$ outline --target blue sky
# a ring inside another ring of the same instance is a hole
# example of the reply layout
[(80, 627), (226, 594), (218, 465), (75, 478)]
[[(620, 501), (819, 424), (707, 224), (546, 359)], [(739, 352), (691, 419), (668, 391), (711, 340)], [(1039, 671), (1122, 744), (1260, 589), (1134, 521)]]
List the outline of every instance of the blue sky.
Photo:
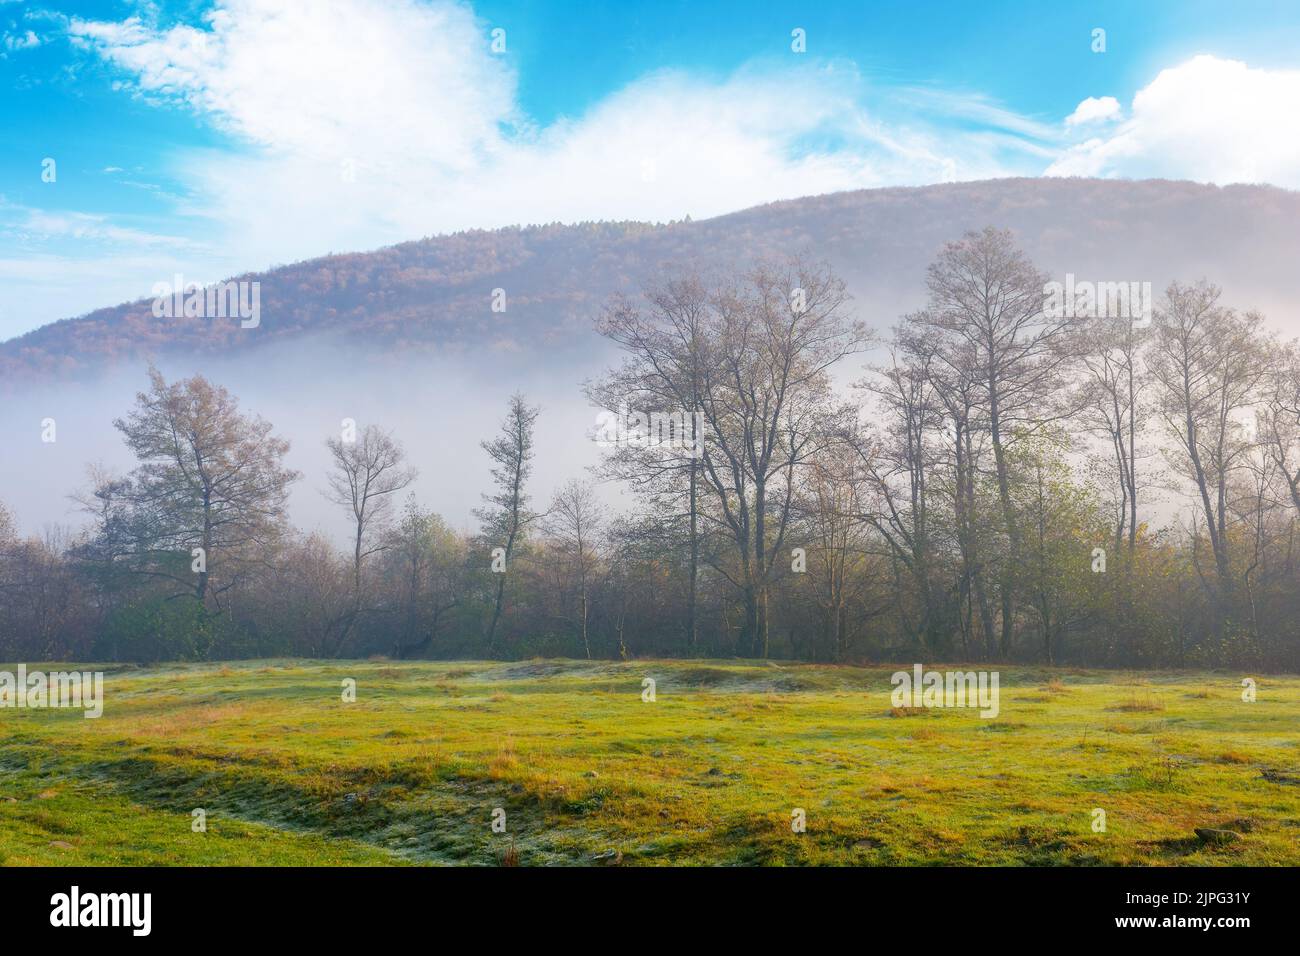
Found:
[[(947, 3), (536, 2), (413, 0), (239, 0), (146, 4), (0, 0), (0, 338), (147, 293), (177, 272), (199, 282), (334, 251), (358, 250), (458, 229), (552, 220), (701, 218), (772, 200), (842, 189), (1022, 175), (1150, 176), (1300, 186), (1300, 4), (1279, 2)], [(794, 29), (805, 31), (806, 52), (791, 49)], [(1105, 52), (1093, 51), (1095, 28), (1105, 29)], [(504, 51), (492, 49), (492, 30), (504, 29)]]

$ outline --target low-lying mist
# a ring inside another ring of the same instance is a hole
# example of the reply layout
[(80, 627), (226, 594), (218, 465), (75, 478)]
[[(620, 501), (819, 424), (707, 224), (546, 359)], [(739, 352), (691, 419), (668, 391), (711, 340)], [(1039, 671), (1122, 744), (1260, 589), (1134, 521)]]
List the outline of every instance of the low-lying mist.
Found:
[[(591, 353), (587, 366), (553, 367), (538, 357), (507, 353), (471, 364), (451, 358), (383, 358), (347, 354), (329, 345), (318, 342), (248, 354), (240, 360), (160, 358), (155, 364), (169, 381), (200, 374), (232, 391), (243, 411), (263, 416), (292, 446), (285, 462), (304, 476), (294, 485), (289, 517), (300, 530), (321, 530), (340, 542), (346, 537), (349, 518), (323, 495), (330, 463), (326, 439), (339, 436), (342, 419), (382, 426), (400, 440), (419, 476), (410, 491), (459, 530), (478, 526), (471, 513), (490, 484), (489, 460), (478, 444), (496, 435), (510, 395), (518, 390), (542, 410), (537, 423), (534, 468), (529, 487), (535, 509), (543, 509), (552, 491), (572, 477), (586, 477), (600, 455), (590, 436), (598, 414), (582, 395), (581, 380), (599, 373), (613, 356)], [(31, 387), (0, 406), (0, 426), (10, 438), (0, 464), (0, 499), (13, 511), (20, 530), (37, 535), (59, 527), (79, 528), (87, 519), (71, 496), (90, 487), (87, 465), (100, 464), (121, 474), (136, 464), (112, 421), (128, 413), (137, 392), (147, 388), (147, 364), (131, 363), (92, 381)], [(54, 420), (54, 442), (42, 441), (47, 418)], [(616, 488), (605, 488), (611, 502), (619, 498)]]

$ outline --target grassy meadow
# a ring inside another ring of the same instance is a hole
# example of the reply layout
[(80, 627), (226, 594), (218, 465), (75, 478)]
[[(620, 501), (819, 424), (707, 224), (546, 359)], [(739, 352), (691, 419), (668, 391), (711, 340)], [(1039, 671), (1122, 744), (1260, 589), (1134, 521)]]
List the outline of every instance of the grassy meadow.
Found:
[[(1000, 714), (984, 720), (975, 709), (892, 710), (888, 669), (725, 661), (309, 662), (295, 660), (106, 669), (104, 715), (86, 720), (79, 710), (0, 710), (0, 865), (166, 865), (422, 865), (917, 865), (1300, 864), (1300, 677), (1258, 676), (1258, 700), (1242, 702), (1239, 674), (1122, 672), (1001, 668)], [(193, 809), (206, 810), (207, 832), (192, 831)], [(504, 809), (506, 833), (492, 832), (493, 809)], [(1106, 811), (1106, 832), (1093, 832), (1094, 808)], [(356, 702), (341, 700), (346, 678), (356, 680)], [(645, 676), (656, 681), (654, 702), (641, 699)], [(806, 814), (806, 832), (792, 832), (794, 809)], [(1231, 831), (1206, 840), (1197, 828)]]

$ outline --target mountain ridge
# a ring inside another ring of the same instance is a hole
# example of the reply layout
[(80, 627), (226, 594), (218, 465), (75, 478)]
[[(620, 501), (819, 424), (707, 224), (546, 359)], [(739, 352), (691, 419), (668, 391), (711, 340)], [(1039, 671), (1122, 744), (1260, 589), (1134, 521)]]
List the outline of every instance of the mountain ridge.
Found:
[[(332, 337), (343, 347), (379, 353), (473, 355), (542, 350), (558, 355), (597, 347), (591, 321), (614, 292), (633, 292), (668, 263), (731, 269), (762, 257), (802, 252), (824, 260), (843, 275), (873, 325), (886, 325), (920, 300), (925, 267), (945, 242), (986, 224), (1010, 228), (1041, 268), (1115, 280), (1146, 279), (1159, 290), (1172, 279), (1206, 278), (1224, 286), (1231, 304), (1277, 311), (1282, 325), (1300, 331), (1300, 277), (1276, 266), (1300, 261), (1300, 193), (1271, 186), (1214, 186), (1183, 181), (1021, 178), (829, 193), (768, 203), (711, 218), (660, 223), (617, 221), (504, 227), (428, 236), (365, 252), (336, 253), (230, 278), (261, 283), (261, 317), (257, 329), (243, 329), (235, 319), (155, 318), (148, 297), (51, 323), (0, 344), (0, 375), (12, 384), (37, 377), (77, 377), (123, 363), (165, 354), (200, 356), (258, 351), (271, 343)], [(505, 312), (493, 312), (494, 290), (504, 290)]]

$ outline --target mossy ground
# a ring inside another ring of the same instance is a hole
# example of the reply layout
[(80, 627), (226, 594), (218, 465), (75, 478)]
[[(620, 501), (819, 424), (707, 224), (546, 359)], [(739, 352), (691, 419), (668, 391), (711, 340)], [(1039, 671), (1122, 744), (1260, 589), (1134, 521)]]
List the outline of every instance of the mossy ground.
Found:
[[(1000, 714), (990, 720), (967, 708), (891, 714), (889, 669), (725, 661), (598, 663), (548, 660), (516, 663), (272, 661), (107, 669), (104, 716), (93, 720), (68, 710), (0, 710), (0, 864), (497, 864), (516, 855), (520, 864), (1047, 864), (1300, 864), (1300, 678), (1258, 675), (1258, 700), (1242, 702), (1239, 674), (1140, 673), (1002, 668)], [(1203, 845), (1196, 827), (1233, 829), (1242, 839)], [(191, 832), (194, 808), (207, 810), (207, 833)], [(505, 809), (507, 833), (492, 832), (492, 811)], [(357, 682), (357, 702), (340, 699), (345, 677)], [(644, 676), (657, 681), (655, 702), (641, 700)], [(794, 809), (806, 811), (807, 832), (791, 832)], [(1106, 811), (1106, 832), (1093, 832), (1094, 808)]]

